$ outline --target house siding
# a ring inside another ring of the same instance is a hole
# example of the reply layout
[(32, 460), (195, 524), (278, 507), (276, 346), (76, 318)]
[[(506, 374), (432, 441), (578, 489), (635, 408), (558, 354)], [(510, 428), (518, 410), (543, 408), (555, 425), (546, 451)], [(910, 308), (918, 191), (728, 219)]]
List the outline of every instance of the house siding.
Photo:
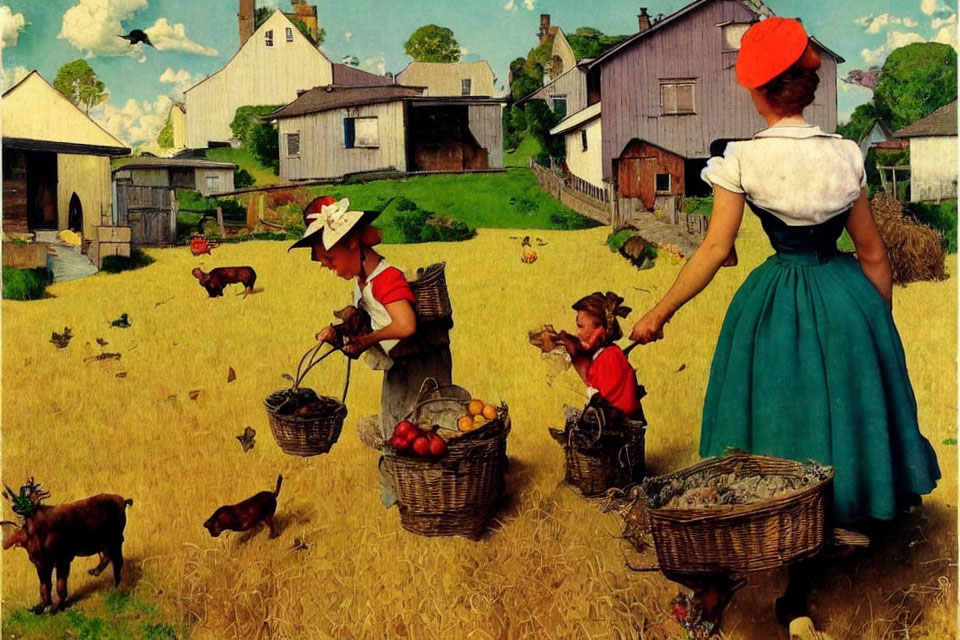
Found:
[[(766, 126), (753, 105), (749, 92), (736, 83), (735, 69), (736, 53), (722, 53), (722, 28), (715, 25), (725, 21), (744, 22), (753, 20), (753, 15), (738, 2), (726, 0), (706, 4), (649, 35), (629, 44), (618, 54), (603, 62), (601, 82), (604, 111), (603, 171), (605, 179), (615, 175), (614, 163), (631, 140), (638, 139), (654, 144), (686, 158), (706, 158), (711, 141), (720, 138), (748, 138)], [(803, 113), (808, 120), (830, 132), (836, 130), (836, 61), (828, 54), (822, 54), (821, 81), (816, 101)], [(660, 80), (695, 80), (694, 115), (661, 115)]]
[(186, 115), (179, 107), (173, 106), (171, 113), (171, 124), (173, 143), (173, 149), (182, 149), (186, 147)]
[(93, 236), (94, 226), (100, 226), (102, 216), (112, 216), (112, 193), (110, 183), (110, 161), (108, 157), (70, 154), (57, 154), (57, 166), (58, 228), (63, 229), (68, 227), (69, 204), (73, 193), (77, 194), (81, 204), (83, 216), (83, 236), (88, 238)]
[[(404, 124), (404, 109), (402, 101), (391, 102), (328, 111), (279, 120), (280, 150), (280, 177), (292, 180), (319, 178), (337, 178), (349, 173), (393, 168), (405, 172), (407, 165), (406, 160)], [(345, 148), (343, 119), (347, 117), (372, 117), (378, 117), (379, 148)], [(287, 156), (285, 142), (287, 133), (300, 133), (300, 156)]]
[(957, 197), (957, 164), (958, 158), (957, 137), (953, 136), (929, 136), (910, 138), (911, 192), (911, 201), (938, 200)]
[(538, 99), (545, 100), (550, 108), (553, 109), (553, 103), (549, 96), (555, 94), (565, 94), (567, 98), (567, 116), (571, 115), (587, 107), (586, 73), (579, 68), (574, 68), (554, 80), (532, 95), (529, 99)]
[[(602, 118), (597, 118), (565, 134), (566, 154), (566, 162), (570, 173), (579, 178), (599, 188), (603, 187), (603, 179), (601, 163), (602, 137)], [(587, 151), (582, 151), (582, 142), (581, 131), (587, 131)]]
[(471, 96), (495, 96), (494, 75), (489, 63), (483, 61), (473, 63), (437, 63), (413, 62), (396, 76), (397, 84), (411, 86), (426, 87), (424, 96), (461, 96), (461, 79), (471, 78)]
[(575, 67), (577, 59), (574, 51), (562, 30), (558, 28), (557, 32), (554, 38), (551, 53), (551, 60), (555, 57), (560, 59), (561, 64), (559, 69), (550, 69), (557, 72), (557, 76)]
[(477, 105), (468, 107), (469, 128), (479, 144), (488, 152), (488, 168), (503, 168), (503, 146), (501, 113), (502, 105), (496, 104), (494, 105)]
[[(211, 169), (195, 169), (196, 188), (202, 195), (207, 196), (212, 194), (234, 190), (234, 172), (229, 170)], [(215, 176), (219, 178), (219, 186), (217, 191), (212, 191), (207, 188), (207, 176)]]
[[(228, 141), (233, 135), (229, 126), (238, 107), (249, 105), (278, 105), (290, 103), (297, 98), (297, 90), (307, 89), (332, 83), (332, 63), (294, 27), (294, 42), (286, 42), (283, 29), (293, 24), (277, 10), (251, 37), (224, 68), (188, 90), (185, 95), (187, 118), (186, 145), (191, 148), (206, 148), (210, 141)], [(273, 46), (268, 48), (265, 43), (265, 32), (272, 29), (274, 33)]]

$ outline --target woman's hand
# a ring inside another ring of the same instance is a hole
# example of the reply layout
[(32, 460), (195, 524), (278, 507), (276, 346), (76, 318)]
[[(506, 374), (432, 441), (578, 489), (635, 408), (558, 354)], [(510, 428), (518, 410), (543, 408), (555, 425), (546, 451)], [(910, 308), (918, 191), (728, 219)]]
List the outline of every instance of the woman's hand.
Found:
[(651, 310), (638, 320), (634, 326), (630, 336), (630, 340), (638, 342), (641, 344), (646, 344), (663, 338), (663, 327), (669, 319), (669, 318), (653, 310)]
[(332, 324), (326, 327), (316, 334), (316, 338), (318, 342), (325, 342), (333, 344), (337, 341), (337, 333)]
[(571, 357), (577, 355), (581, 350), (579, 342), (579, 339), (573, 336), (564, 330), (560, 330), (558, 336), (567, 352)]
[(342, 351), (348, 356), (352, 358), (356, 358), (375, 343), (369, 339), (369, 334), (362, 335), (353, 337), (342, 347)]

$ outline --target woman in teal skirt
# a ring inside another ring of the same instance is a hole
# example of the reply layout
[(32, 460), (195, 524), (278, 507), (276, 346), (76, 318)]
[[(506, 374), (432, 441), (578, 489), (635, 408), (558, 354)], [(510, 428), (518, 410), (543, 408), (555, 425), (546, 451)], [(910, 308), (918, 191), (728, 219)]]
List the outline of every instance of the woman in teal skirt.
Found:
[[(758, 112), (769, 125), (749, 140), (729, 143), (723, 156), (710, 159), (701, 176), (715, 188), (712, 217), (704, 242), (681, 271), (668, 294), (637, 322), (630, 337), (643, 343), (662, 338), (665, 322), (709, 283), (732, 249), (746, 203), (759, 219), (776, 253), (753, 271), (735, 295), (725, 316), (712, 364), (702, 417), (700, 455), (719, 456), (729, 447), (800, 461), (811, 459), (834, 466), (832, 517), (835, 523), (854, 525), (867, 519), (887, 520), (934, 489), (940, 475), (935, 452), (918, 428), (916, 402), (907, 371), (903, 348), (891, 313), (892, 281), (889, 260), (866, 199), (863, 161), (858, 145), (804, 122), (802, 111), (813, 101), (820, 61), (802, 26), (795, 20), (768, 18), (751, 27), (743, 36), (737, 67), (737, 82), (749, 89)], [(845, 228), (856, 246), (856, 258), (837, 252), (836, 243)], [(804, 589), (791, 585), (795, 601)]]

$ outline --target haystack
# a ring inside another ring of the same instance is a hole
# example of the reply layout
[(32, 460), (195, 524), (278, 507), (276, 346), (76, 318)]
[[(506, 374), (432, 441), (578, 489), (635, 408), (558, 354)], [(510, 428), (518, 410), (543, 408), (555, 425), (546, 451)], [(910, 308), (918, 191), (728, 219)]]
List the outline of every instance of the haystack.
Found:
[(900, 202), (890, 194), (880, 193), (875, 196), (871, 202), (872, 213), (887, 249), (894, 283), (902, 285), (917, 281), (939, 281), (947, 278), (944, 265), (945, 255), (939, 232), (903, 214), (903, 208)]

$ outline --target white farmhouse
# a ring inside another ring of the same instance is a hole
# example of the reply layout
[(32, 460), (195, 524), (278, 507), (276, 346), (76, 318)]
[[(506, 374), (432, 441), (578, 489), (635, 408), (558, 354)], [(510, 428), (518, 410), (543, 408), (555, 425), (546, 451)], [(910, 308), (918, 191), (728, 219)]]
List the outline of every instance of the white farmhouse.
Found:
[(602, 140), (601, 103), (598, 102), (567, 117), (550, 130), (551, 135), (563, 135), (565, 139), (566, 157), (567, 168), (574, 183), (572, 187), (601, 199), (604, 189), (602, 163)]
[(911, 201), (938, 200), (957, 197), (957, 171), (958, 153), (957, 100), (942, 107), (931, 114), (895, 132), (894, 137), (909, 139), (910, 147), (911, 189)]
[(211, 142), (225, 142), (234, 137), (229, 127), (238, 107), (250, 105), (280, 105), (289, 103), (296, 99), (298, 90), (334, 83), (333, 63), (278, 9), (244, 42), (226, 66), (185, 91), (186, 121), (186, 146), (190, 148), (207, 148)]

